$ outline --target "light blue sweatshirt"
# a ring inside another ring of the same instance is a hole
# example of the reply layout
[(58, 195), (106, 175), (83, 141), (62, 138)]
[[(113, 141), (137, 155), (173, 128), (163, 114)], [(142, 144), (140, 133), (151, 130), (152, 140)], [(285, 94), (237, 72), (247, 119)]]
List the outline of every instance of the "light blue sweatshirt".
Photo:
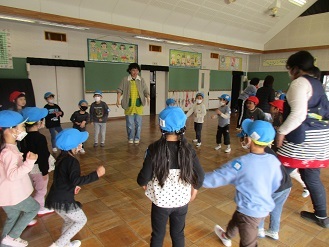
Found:
[(205, 175), (203, 186), (206, 188), (214, 188), (230, 184), (235, 185), (236, 189), (235, 201), (237, 205), (237, 211), (251, 217), (262, 218), (267, 216), (274, 208), (275, 204), (271, 196), (279, 187), (282, 179), (282, 173), (280, 167), (281, 163), (273, 154), (259, 154), (249, 153), (249, 154), (242, 156), (230, 161), (214, 171)]

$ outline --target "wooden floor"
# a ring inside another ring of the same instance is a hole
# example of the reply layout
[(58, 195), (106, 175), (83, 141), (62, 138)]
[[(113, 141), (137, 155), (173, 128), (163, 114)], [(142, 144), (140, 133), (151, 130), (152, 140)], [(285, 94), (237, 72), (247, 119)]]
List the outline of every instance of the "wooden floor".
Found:
[[(150, 222), (150, 215), (151, 203), (137, 183), (136, 178), (143, 162), (144, 153), (148, 145), (160, 137), (157, 118), (144, 115), (141, 139), (140, 145), (128, 144), (127, 142), (124, 118), (107, 121), (106, 147), (93, 148), (93, 126), (88, 126), (90, 136), (85, 146), (86, 154), (78, 155), (80, 160), (82, 173), (86, 174), (92, 171), (99, 165), (104, 165), (106, 169), (106, 175), (98, 181), (84, 186), (76, 198), (83, 204), (83, 209), (88, 218), (87, 225), (73, 238), (81, 240), (84, 247), (92, 247), (111, 246), (115, 247), (134, 246), (149, 246), (151, 229)], [(226, 186), (215, 189), (200, 189), (196, 200), (190, 203), (185, 229), (186, 245), (192, 247), (223, 246), (213, 231), (214, 224), (219, 224), (225, 228), (236, 207), (233, 200), (235, 192), (234, 186)], [(329, 229), (324, 229), (299, 217), (300, 210), (313, 210), (310, 198), (302, 198), (302, 186), (293, 181), (292, 191), (284, 206), (279, 241), (275, 241), (268, 238), (259, 239), (259, 246), (314, 246), (318, 247), (329, 246)], [(210, 111), (206, 117), (202, 133), (202, 146), (196, 149), (201, 163), (205, 171), (211, 171), (231, 159), (246, 153), (240, 146), (236, 137), (235, 124), (236, 116), (232, 115), (231, 134), (232, 152), (228, 154), (214, 150), (217, 121), (209, 118), (214, 113)], [(38, 219), (38, 224), (25, 230), (21, 237), (29, 241), (31, 247), (46, 247), (59, 237), (62, 222), (61, 218), (55, 214), (51, 214)], [(193, 118), (188, 118), (186, 136), (190, 142), (195, 137), (193, 127)], [(329, 191), (329, 169), (323, 169), (322, 174), (322, 180), (326, 187), (328, 199)], [(0, 215), (0, 231), (5, 221), (5, 215), (1, 208)], [(168, 231), (163, 246), (172, 246)], [(233, 246), (238, 246), (239, 240), (238, 236), (233, 239)], [(41, 131), (47, 136), (49, 141), (49, 132), (45, 129)], [(71, 127), (71, 124), (63, 124), (63, 127)]]

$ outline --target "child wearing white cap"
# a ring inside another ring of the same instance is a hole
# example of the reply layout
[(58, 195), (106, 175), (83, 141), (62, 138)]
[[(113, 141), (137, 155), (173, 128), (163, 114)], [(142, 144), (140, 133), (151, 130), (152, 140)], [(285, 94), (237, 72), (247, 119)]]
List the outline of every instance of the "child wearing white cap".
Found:
[(145, 191), (146, 196), (152, 201), (151, 218), (152, 225), (151, 246), (162, 246), (165, 235), (168, 218), (170, 219), (170, 233), (173, 246), (185, 246), (184, 230), (185, 226), (185, 220), (188, 208), (188, 203), (194, 200), (198, 190), (202, 185), (204, 177), (204, 172), (196, 155), (195, 151), (187, 141), (184, 136), (185, 131), (186, 117), (182, 109), (178, 107), (166, 107), (159, 115), (159, 122), (162, 135), (159, 140), (148, 146), (144, 160), (143, 167), (138, 175), (137, 182)]
[[(26, 161), (23, 162), (23, 157), (16, 145), (16, 141), (21, 141), (26, 135), (24, 124), (25, 121), (22, 115), (16, 112), (8, 110), (0, 111), (0, 175), (1, 179), (0, 188), (0, 205), (6, 213), (7, 217), (6, 221), (3, 227), (1, 238), (1, 245), (21, 247), (27, 246), (28, 242), (20, 238), (20, 236), (23, 231), (36, 215), (40, 206), (31, 196), (33, 188), (30, 178), (28, 174), (32, 169), (39, 155), (29, 152), (26, 154)], [(37, 222), (35, 219), (34, 224)]]
[(53, 178), (53, 183), (46, 198), (45, 206), (50, 209), (54, 209), (58, 215), (64, 219), (64, 223), (62, 229), (62, 235), (50, 247), (63, 247), (67, 246), (76, 247), (80, 246), (81, 242), (77, 240), (70, 242), (71, 238), (75, 236), (83, 227), (86, 224), (87, 220), (86, 216), (81, 208), (81, 203), (75, 200), (74, 195), (78, 193), (81, 185), (87, 184), (95, 181), (105, 174), (105, 169), (103, 166), (99, 166), (96, 170), (85, 176), (81, 176), (80, 164), (78, 160), (75, 156), (82, 147), (82, 143), (86, 141), (88, 137), (88, 132), (80, 132), (79, 130), (72, 128), (68, 128), (59, 133), (56, 138), (56, 145), (62, 151), (56, 160), (56, 166)]
[(233, 184), (236, 188), (236, 193), (235, 200), (237, 208), (227, 227), (226, 232), (218, 225), (215, 226), (215, 232), (225, 246), (232, 246), (231, 240), (239, 231), (240, 235), (240, 246), (257, 246), (258, 226), (261, 220), (265, 217), (274, 209), (275, 205), (272, 195), (279, 187), (282, 179), (281, 163), (274, 155), (266, 153), (264, 150), (269, 144), (273, 142), (275, 135), (275, 131), (270, 123), (260, 120), (253, 121), (249, 119), (245, 119), (242, 124), (242, 128), (250, 140), (250, 153), (242, 156), (230, 161), (214, 171), (205, 175), (205, 179), (203, 185), (206, 188), (214, 188), (230, 184)]

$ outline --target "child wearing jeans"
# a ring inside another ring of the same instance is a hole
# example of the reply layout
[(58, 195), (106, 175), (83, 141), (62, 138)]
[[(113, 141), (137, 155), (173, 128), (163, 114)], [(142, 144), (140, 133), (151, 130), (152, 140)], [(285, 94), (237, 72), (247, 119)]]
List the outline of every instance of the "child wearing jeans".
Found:
[(43, 119), (48, 115), (48, 111), (44, 108), (31, 107), (27, 107), (23, 109), (22, 114), (25, 119), (28, 119), (25, 125), (28, 135), (21, 142), (21, 150), (24, 154), (24, 159), (29, 151), (37, 154), (38, 158), (33, 168), (29, 174), (35, 191), (33, 198), (38, 202), (40, 206), (40, 210), (38, 212), (38, 216), (41, 216), (55, 212), (54, 210), (50, 210), (44, 207), (46, 192), (47, 194), (47, 187), (49, 179), (49, 163), (48, 163), (50, 155), (46, 138), (46, 137), (38, 131), (43, 127)]
[(218, 124), (216, 137), (216, 141), (217, 145), (214, 150), (218, 150), (221, 149), (221, 139), (223, 135), (224, 141), (224, 145), (226, 145), (225, 153), (227, 153), (231, 152), (230, 141), (229, 129), (230, 123), (230, 116), (231, 112), (230, 108), (228, 104), (230, 100), (230, 96), (226, 94), (222, 94), (219, 98), (220, 107), (216, 110), (216, 114), (211, 117), (213, 119), (218, 118)]
[(44, 95), (44, 99), (48, 102), (47, 103), (44, 107), (48, 110), (48, 114), (45, 119), (45, 124), (46, 128), (48, 128), (51, 135), (51, 139), (52, 149), (53, 152), (57, 152), (56, 142), (55, 140), (56, 136), (56, 132), (58, 133), (62, 131), (61, 123), (60, 122), (60, 118), (64, 116), (64, 113), (58, 105), (54, 103), (54, 94), (50, 92), (46, 92)]
[(194, 117), (194, 129), (196, 133), (196, 139), (193, 140), (194, 143), (196, 143), (196, 147), (200, 147), (201, 145), (201, 135), (202, 127), (206, 113), (206, 108), (204, 104), (203, 105), (204, 94), (202, 93), (197, 93), (196, 96), (196, 102), (189, 110), (186, 114), (186, 117), (188, 117), (192, 115), (193, 113)]
[(168, 106), (159, 115), (159, 122), (162, 135), (160, 139), (149, 146), (146, 152), (142, 169), (139, 173), (137, 179), (138, 184), (144, 188), (146, 196), (152, 201), (151, 218), (152, 230), (150, 247), (162, 246), (165, 235), (168, 218), (170, 223), (170, 233), (172, 240), (172, 246), (182, 247), (185, 246), (185, 238), (184, 234), (185, 220), (188, 209), (188, 203), (194, 200), (198, 190), (201, 186), (204, 178), (204, 173), (194, 149), (187, 142), (184, 136), (185, 130), (186, 117), (181, 108)]
[(109, 111), (108, 105), (105, 102), (101, 100), (102, 98), (102, 91), (98, 90), (97, 89), (94, 93), (94, 98), (95, 102), (92, 103), (90, 107), (90, 121), (94, 126), (94, 147), (98, 147), (98, 143), (99, 133), (101, 133), (101, 142), (100, 146), (103, 147), (105, 146), (106, 123), (110, 109)]
[(81, 176), (80, 165), (75, 156), (82, 147), (82, 143), (86, 141), (88, 137), (88, 132), (80, 132), (79, 130), (72, 128), (68, 128), (59, 133), (56, 138), (56, 145), (62, 151), (56, 160), (56, 166), (53, 178), (53, 183), (47, 196), (45, 204), (47, 208), (55, 210), (57, 214), (64, 219), (61, 235), (50, 247), (62, 247), (66, 246), (77, 247), (81, 246), (81, 241), (77, 240), (70, 242), (71, 238), (75, 236), (83, 227), (86, 224), (87, 220), (86, 216), (81, 208), (81, 203), (80, 203), (74, 199), (74, 195), (78, 193), (81, 188), (79, 186), (93, 182), (97, 180), (105, 174), (105, 169), (103, 166), (99, 166), (96, 171), (90, 173), (89, 175)]
[[(21, 141), (27, 134), (24, 127), (24, 123), (25, 121), (22, 115), (16, 112), (8, 110), (0, 111), (0, 176), (1, 180), (0, 185), (0, 204), (7, 216), (3, 229), (1, 237), (1, 245), (21, 247), (28, 245), (28, 241), (21, 239), (20, 237), (23, 231), (36, 215), (40, 207), (37, 201), (34, 200), (31, 196), (33, 188), (30, 178), (28, 174), (32, 169), (36, 160), (38, 159), (38, 155), (31, 152), (27, 152), (26, 159), (23, 163), (23, 157), (16, 145), (16, 141)], [(37, 222), (35, 219), (34, 224)]]
[(281, 164), (279, 160), (272, 154), (267, 154), (264, 150), (266, 146), (273, 142), (275, 135), (275, 131), (271, 124), (267, 122), (259, 120), (254, 121), (247, 119), (242, 122), (242, 130), (247, 134), (250, 145), (250, 153), (239, 157), (225, 164), (211, 173), (206, 173), (203, 185), (206, 188), (214, 188), (230, 184), (233, 184), (236, 188), (236, 193), (235, 200), (237, 208), (227, 227), (226, 232), (217, 224), (214, 229), (216, 234), (225, 246), (232, 246), (231, 240), (239, 231), (240, 235), (240, 246), (257, 246), (258, 225), (264, 217), (265, 217), (274, 209), (275, 205), (272, 195), (279, 187), (282, 179)]

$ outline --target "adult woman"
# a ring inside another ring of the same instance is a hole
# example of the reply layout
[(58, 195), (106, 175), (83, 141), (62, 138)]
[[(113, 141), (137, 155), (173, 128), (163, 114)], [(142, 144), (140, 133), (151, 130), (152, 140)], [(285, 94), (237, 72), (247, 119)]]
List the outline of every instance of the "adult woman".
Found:
[(329, 119), (329, 103), (321, 83), (318, 79), (320, 74), (319, 69), (314, 66), (314, 58), (308, 51), (299, 51), (288, 58), (286, 66), (292, 80), (287, 93), (287, 103), (284, 110), (287, 116), (280, 128), (278, 129), (277, 142), (279, 159), (284, 165), (292, 169), (299, 168), (301, 176), (307, 188), (310, 192), (314, 213), (305, 211), (301, 211), (301, 217), (317, 224), (324, 228), (329, 228), (329, 221), (326, 210), (326, 192), (320, 178), (320, 168), (328, 167), (329, 161), (329, 126), (322, 119)]
[(275, 100), (275, 90), (273, 89), (274, 77), (270, 75), (267, 75), (265, 78), (263, 86), (257, 90), (256, 96), (259, 100), (259, 104), (256, 106), (259, 108), (265, 113), (268, 113), (265, 115), (270, 115), (270, 106), (269, 102), (271, 102)]

